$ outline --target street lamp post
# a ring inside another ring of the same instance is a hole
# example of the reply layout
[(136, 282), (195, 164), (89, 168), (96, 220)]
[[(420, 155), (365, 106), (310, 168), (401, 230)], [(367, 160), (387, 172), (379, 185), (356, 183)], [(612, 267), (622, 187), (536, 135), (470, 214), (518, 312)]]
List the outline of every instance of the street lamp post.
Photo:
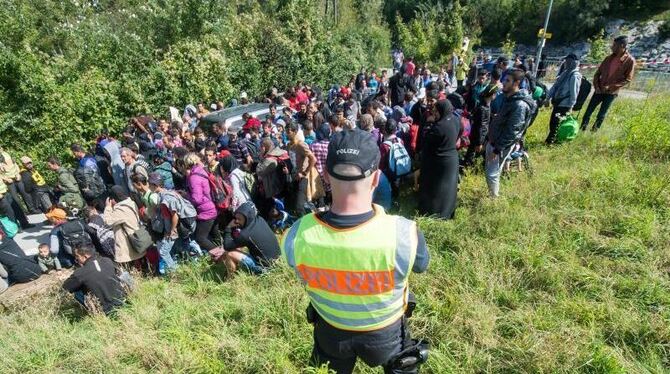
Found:
[(535, 62), (533, 68), (533, 77), (536, 78), (539, 64), (541, 57), (542, 50), (544, 46), (550, 17), (553, 4), (553, 0), (549, 0), (549, 4), (545, 18), (544, 27), (541, 33), (538, 43), (537, 53)]

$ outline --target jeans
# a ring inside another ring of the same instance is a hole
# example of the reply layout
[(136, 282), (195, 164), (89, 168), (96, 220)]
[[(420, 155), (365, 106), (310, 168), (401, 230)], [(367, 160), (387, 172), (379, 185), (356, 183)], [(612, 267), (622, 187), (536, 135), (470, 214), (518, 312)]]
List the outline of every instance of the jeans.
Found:
[(177, 264), (173, 256), (172, 251), (176, 241), (181, 239), (163, 238), (157, 242), (157, 247), (159, 252), (160, 258), (164, 266), (162, 269), (159, 265), (159, 273), (164, 274), (175, 269)]
[(159, 273), (163, 275), (176, 269), (177, 265), (174, 255), (176, 251), (190, 251), (199, 256), (203, 254), (198, 244), (194, 241), (187, 238), (180, 238), (174, 239), (171, 238), (167, 239), (163, 238), (156, 243), (159, 253), (160, 258), (159, 261)]
[(581, 130), (584, 131), (586, 130), (590, 121), (590, 117), (598, 105), (600, 104), (600, 108), (595, 122), (592, 128), (592, 131), (597, 131), (601, 126), (605, 118), (610, 107), (617, 96), (616, 94), (611, 94), (595, 93), (591, 98), (588, 105), (581, 124)]
[(491, 197), (499, 197), (499, 183), (501, 171), (505, 160), (509, 157), (514, 147), (496, 153), (493, 146), (489, 143), (486, 147), (485, 170), (486, 179), (489, 191)]
[(329, 369), (334, 370), (337, 374), (352, 373), (358, 357), (370, 367), (383, 366), (385, 374), (403, 374), (418, 373), (417, 365), (403, 369), (392, 369), (390, 364), (391, 360), (411, 343), (409, 331), (404, 317), (389, 326), (378, 330), (367, 332), (354, 332), (337, 329), (324, 321), (317, 315), (314, 325), (314, 345), (310, 362), (311, 366), (319, 366), (327, 361)]
[(554, 107), (551, 114), (549, 126), (549, 133), (545, 141), (546, 144), (552, 144), (556, 142), (557, 131), (560, 123), (560, 120), (557, 115), (562, 117), (566, 115), (570, 109), (566, 107)]

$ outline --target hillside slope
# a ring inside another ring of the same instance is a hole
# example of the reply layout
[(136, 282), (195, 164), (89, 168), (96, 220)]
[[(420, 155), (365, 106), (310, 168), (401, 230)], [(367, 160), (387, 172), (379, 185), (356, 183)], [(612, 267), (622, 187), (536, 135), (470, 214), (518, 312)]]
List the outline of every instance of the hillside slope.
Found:
[[(549, 148), (537, 144), (544, 139), (549, 113), (543, 111), (528, 136), (536, 176), (515, 175), (503, 182), (502, 199), (488, 200), (482, 173), (466, 175), (460, 188), (460, 204), (456, 220), (448, 222), (424, 218), (418, 219), (430, 246), (432, 261), (429, 273), (412, 277), (411, 284), (420, 304), (411, 325), (415, 335), (428, 338), (435, 346), (424, 372), (667, 372), (670, 368), (670, 210), (669, 164), (651, 152), (631, 140), (631, 119), (645, 117), (663, 127), (670, 127), (667, 99), (646, 102), (618, 100), (602, 132), (596, 135), (586, 134), (570, 144)], [(293, 274), (283, 265), (269, 275), (257, 278), (242, 275), (222, 282), (220, 269), (199, 264), (183, 267), (173, 279), (144, 279), (116, 319), (83, 315), (67, 296), (57, 293), (4, 311), (0, 316), (0, 373), (34, 373), (96, 372), (117, 373), (172, 372), (288, 373), (313, 372), (305, 367), (312, 345), (311, 329), (303, 316), (307, 301)], [(665, 134), (655, 133), (657, 144), (670, 144)], [(411, 212), (412, 198), (405, 199), (404, 213)], [(358, 365), (361, 373), (381, 372)]]

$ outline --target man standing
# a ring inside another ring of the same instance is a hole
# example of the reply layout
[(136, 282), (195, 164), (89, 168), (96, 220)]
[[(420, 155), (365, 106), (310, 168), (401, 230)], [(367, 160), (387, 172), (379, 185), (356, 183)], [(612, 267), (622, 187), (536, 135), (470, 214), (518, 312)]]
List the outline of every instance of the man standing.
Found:
[(295, 269), (311, 300), (307, 312), (308, 321), (314, 325), (314, 346), (311, 359), (312, 366), (328, 362), (329, 368), (339, 373), (351, 373), (358, 357), (371, 366), (383, 366), (386, 373), (417, 373), (419, 364), (427, 358), (426, 344), (410, 339), (407, 322), (414, 305), (408, 287), (409, 272), (423, 272), (428, 268), (429, 256), (424, 237), (414, 222), (399, 216), (387, 215), (381, 207), (372, 204), (372, 193), (379, 183), (380, 172), (377, 168), (380, 156), (375, 140), (365, 131), (354, 129), (333, 134), (329, 144), (326, 169), (333, 196), (332, 207), (329, 212), (308, 214), (294, 224), (283, 238), (282, 251), (287, 263)]
[(519, 91), (521, 84), (526, 75), (521, 69), (510, 69), (503, 82), (503, 91), (505, 98), (499, 113), (492, 121), (489, 128), (489, 141), (486, 147), (486, 179), (491, 197), (497, 197), (499, 193), (499, 182), (501, 170), (505, 161), (510, 155), (529, 123), (536, 108), (536, 104), (530, 96)]
[(635, 59), (631, 56), (627, 50), (627, 38), (623, 36), (615, 38), (611, 46), (612, 54), (605, 58), (596, 71), (593, 82), (595, 92), (591, 98), (588, 105), (581, 124), (581, 131), (587, 130), (591, 115), (598, 105), (601, 105), (595, 122), (591, 130), (594, 132), (600, 128), (605, 118), (610, 107), (617, 96), (620, 89), (632, 81), (634, 74)]

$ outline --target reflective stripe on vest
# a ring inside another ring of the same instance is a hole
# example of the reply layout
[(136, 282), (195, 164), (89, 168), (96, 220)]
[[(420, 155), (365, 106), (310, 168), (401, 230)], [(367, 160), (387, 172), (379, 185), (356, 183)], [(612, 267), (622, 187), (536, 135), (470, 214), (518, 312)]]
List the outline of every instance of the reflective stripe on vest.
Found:
[(381, 207), (375, 206), (376, 215), (369, 221), (351, 229), (340, 229), (332, 228), (312, 214), (305, 216), (292, 226), (283, 239), (282, 248), (287, 261), (305, 286), (312, 305), (323, 319), (333, 326), (344, 330), (361, 331), (377, 330), (391, 324), (403, 315), (407, 300), (407, 281), (415, 258), (417, 242), (416, 227), (414, 222), (401, 217), (386, 215)]

